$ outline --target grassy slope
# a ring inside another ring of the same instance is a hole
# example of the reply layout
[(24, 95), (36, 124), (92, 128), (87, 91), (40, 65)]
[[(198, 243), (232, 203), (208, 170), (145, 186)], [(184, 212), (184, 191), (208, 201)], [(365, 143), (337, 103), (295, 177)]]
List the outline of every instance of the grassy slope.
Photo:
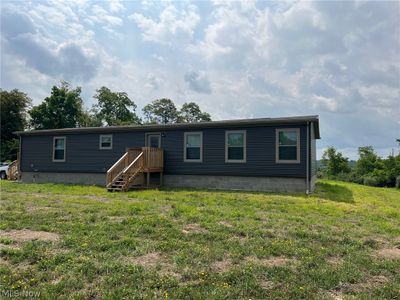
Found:
[[(400, 247), (400, 190), (375, 188), (340, 182), (323, 181), (318, 184), (318, 191), (313, 196), (183, 190), (148, 190), (123, 193), (107, 193), (103, 188), (44, 184), (21, 184), (1, 182), (0, 229), (4, 230), (25, 228), (58, 233), (62, 237), (59, 243), (36, 241), (17, 243), (9, 239), (0, 239), (0, 287), (7, 289), (41, 291), (41, 297), (78, 298), (185, 298), (252, 298), (328, 298), (336, 295), (353, 296), (361, 298), (400, 298), (400, 259), (383, 259), (376, 254), (378, 249)], [(154, 266), (137, 265), (137, 258), (149, 253), (160, 253)], [(274, 264), (267, 260), (276, 257), (289, 259), (286, 264)], [(194, 224), (182, 232), (188, 224)]]

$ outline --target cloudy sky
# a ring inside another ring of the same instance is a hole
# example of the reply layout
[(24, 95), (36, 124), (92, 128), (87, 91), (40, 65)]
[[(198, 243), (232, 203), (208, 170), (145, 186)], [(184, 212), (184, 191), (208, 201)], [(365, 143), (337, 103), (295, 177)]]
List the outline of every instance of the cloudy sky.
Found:
[(139, 111), (148, 102), (161, 97), (171, 98), (179, 105), (187, 101), (195, 101), (216, 120), (225, 119), (319, 114), (322, 139), (318, 142), (319, 154), (326, 146), (333, 145), (352, 158), (356, 157), (357, 146), (373, 145), (381, 155), (386, 155), (396, 146), (395, 139), (400, 137), (400, 2), (327, 1), (311, 2), (174, 2), (145, 1), (139, 2), (70, 0), (65, 2), (55, 1), (1, 1), (1, 88), (6, 90), (17, 88), (29, 94), (35, 104), (40, 103), (50, 92), (51, 86), (63, 80), (82, 87), (85, 106), (91, 107), (96, 89), (104, 85), (115, 91), (126, 91), (138, 106)]

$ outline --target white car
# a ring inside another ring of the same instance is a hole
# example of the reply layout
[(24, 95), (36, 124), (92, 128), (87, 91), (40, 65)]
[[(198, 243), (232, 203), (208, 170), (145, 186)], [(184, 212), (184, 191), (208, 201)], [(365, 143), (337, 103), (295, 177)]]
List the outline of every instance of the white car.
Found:
[(7, 177), (9, 165), (8, 163), (0, 163), (0, 179), (2, 180), (7, 179)]

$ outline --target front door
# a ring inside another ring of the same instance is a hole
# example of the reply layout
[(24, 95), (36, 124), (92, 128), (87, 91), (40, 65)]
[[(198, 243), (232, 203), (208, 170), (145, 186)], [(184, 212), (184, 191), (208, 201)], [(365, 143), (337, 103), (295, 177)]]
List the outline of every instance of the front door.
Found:
[(147, 147), (161, 148), (161, 135), (159, 134), (147, 134)]

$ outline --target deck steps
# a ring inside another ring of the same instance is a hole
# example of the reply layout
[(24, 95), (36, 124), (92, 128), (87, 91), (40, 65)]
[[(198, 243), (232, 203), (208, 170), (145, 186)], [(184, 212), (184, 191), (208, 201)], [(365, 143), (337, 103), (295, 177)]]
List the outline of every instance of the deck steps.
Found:
[(106, 187), (108, 191), (113, 192), (127, 191), (132, 188), (141, 188), (145, 187), (144, 182), (146, 180), (139, 180), (141, 184), (138, 184), (138, 178), (146, 173), (147, 175), (147, 188), (149, 185), (150, 177), (150, 173), (159, 171), (161, 179), (163, 170), (163, 150), (159, 148), (145, 147), (141, 148), (128, 148), (127, 152), (107, 171), (107, 180)]

